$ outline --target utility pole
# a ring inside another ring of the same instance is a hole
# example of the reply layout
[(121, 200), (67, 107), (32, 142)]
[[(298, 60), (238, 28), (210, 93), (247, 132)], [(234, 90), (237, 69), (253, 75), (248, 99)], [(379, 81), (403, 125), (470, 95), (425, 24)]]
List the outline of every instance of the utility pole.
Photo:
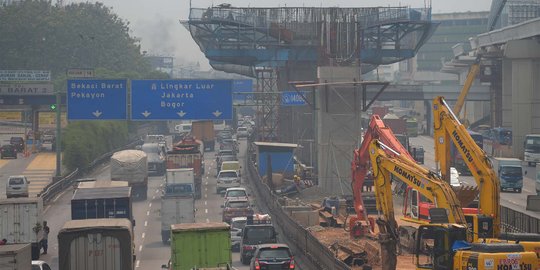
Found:
[(56, 156), (56, 177), (61, 177), (62, 173), (61, 166), (61, 116), (61, 94), (59, 90), (57, 90), (56, 93), (56, 134), (55, 138)]

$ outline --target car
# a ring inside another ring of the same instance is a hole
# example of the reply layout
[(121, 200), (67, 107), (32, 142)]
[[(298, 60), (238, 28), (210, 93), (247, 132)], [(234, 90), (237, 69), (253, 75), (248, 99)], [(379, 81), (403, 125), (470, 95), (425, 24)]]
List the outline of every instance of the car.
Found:
[(250, 270), (259, 270), (282, 269), (288, 269), (290, 270), (295, 269), (295, 263), (294, 258), (291, 252), (289, 247), (285, 244), (261, 244), (263, 245), (258, 245), (250, 264)]
[(32, 260), (32, 265), (31, 270), (51, 270), (51, 268), (46, 262), (38, 260)]
[(459, 173), (456, 168), (452, 167), (450, 167), (450, 185), (455, 187), (459, 187), (463, 184), (461, 183), (463, 182), (459, 181)]
[(249, 135), (247, 127), (241, 126), (243, 127), (238, 127), (237, 130), (237, 137), (240, 138), (244, 137), (248, 137)]
[(222, 190), (226, 190), (227, 188), (236, 187), (240, 187), (241, 183), (240, 178), (237, 171), (235, 170), (224, 170), (220, 171), (217, 177), (217, 181), (216, 192), (218, 194), (220, 194)]
[(3, 145), (0, 149), (0, 155), (1, 159), (8, 158), (8, 157), (17, 159), (17, 150), (15, 146), (11, 145)]
[(234, 251), (238, 252), (240, 249), (240, 244), (242, 237), (242, 233), (243, 229), (246, 225), (247, 221), (247, 217), (236, 217), (231, 219), (230, 225), (231, 243), (231, 250)]
[(249, 224), (244, 227), (242, 234), (242, 239), (240, 245), (240, 261), (245, 265), (250, 264), (251, 259), (255, 252), (257, 245), (264, 244), (270, 244), (277, 243), (277, 232), (272, 224), (257, 224), (249, 225)]
[(237, 217), (242, 217), (251, 216), (255, 213), (248, 199), (246, 198), (232, 198), (227, 200), (223, 206), (224, 209), (222, 215), (222, 221), (227, 223), (231, 223), (232, 218)]
[(216, 166), (216, 172), (218, 173), (222, 170), (222, 166), (223, 162), (230, 161), (237, 161), (237, 157), (232, 155), (224, 155), (219, 157)]
[(10, 144), (14, 146), (17, 150), (19, 152), (23, 152), (24, 150), (24, 139), (21, 137), (11, 137), (10, 140)]
[(243, 198), (248, 199), (248, 194), (245, 188), (239, 187), (235, 187), (233, 188), (227, 188), (224, 194), (224, 198), (226, 201), (233, 198)]
[(30, 183), (24, 175), (16, 175), (14, 176), (9, 176), (6, 185), (6, 194), (7, 198), (20, 197), (28, 197), (29, 193), (29, 185)]

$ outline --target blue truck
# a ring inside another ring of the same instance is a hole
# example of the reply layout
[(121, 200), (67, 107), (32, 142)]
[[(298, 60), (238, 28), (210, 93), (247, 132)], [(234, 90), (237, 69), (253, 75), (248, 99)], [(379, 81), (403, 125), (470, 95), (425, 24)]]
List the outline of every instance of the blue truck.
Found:
[(131, 193), (131, 187), (99, 187), (95, 188), (81, 188), (76, 190), (73, 195), (71, 202), (71, 216), (72, 220), (92, 219), (103, 218), (125, 218), (132, 221), (134, 226), (134, 218), (133, 220)]

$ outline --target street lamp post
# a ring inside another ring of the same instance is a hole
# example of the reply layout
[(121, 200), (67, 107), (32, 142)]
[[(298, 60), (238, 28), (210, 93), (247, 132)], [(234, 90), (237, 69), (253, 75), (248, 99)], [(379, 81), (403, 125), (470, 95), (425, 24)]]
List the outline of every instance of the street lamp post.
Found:
[(62, 173), (61, 168), (61, 93), (57, 89), (56, 94), (56, 132), (55, 139), (56, 161), (56, 177), (61, 177)]

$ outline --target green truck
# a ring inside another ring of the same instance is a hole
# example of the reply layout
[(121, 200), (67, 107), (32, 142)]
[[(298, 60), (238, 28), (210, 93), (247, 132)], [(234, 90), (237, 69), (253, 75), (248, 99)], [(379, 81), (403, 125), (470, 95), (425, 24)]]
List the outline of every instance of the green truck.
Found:
[(213, 223), (193, 223), (175, 224), (171, 225), (171, 259), (169, 269), (174, 270), (184, 270), (210, 268), (225, 267), (222, 269), (227, 269), (232, 263), (230, 231), (230, 225), (220, 222)]

